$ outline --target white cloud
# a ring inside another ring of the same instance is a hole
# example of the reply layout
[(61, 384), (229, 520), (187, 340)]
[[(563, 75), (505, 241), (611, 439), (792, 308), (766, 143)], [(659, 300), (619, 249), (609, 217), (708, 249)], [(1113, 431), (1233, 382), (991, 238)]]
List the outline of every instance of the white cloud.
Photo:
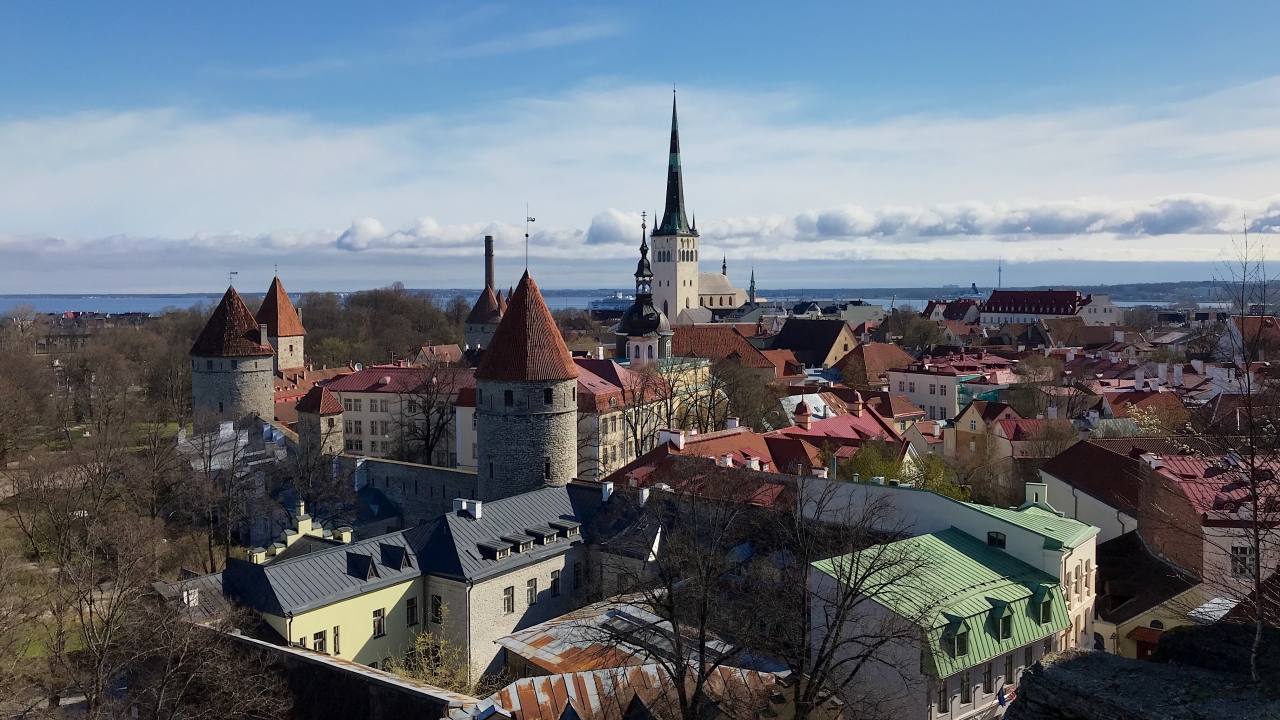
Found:
[[(523, 258), (525, 201), (537, 218), (529, 244), (530, 260), (560, 267), (600, 260), (604, 274), (566, 275), (574, 285), (625, 285), (638, 240), (640, 210), (660, 211), (665, 174), (668, 89), (603, 86), (555, 97), (517, 100), (463, 115), (425, 115), (369, 126), (338, 126), (299, 116), (246, 114), (211, 118), (165, 109), (0, 121), (0, 248), (11, 255), (0, 271), (0, 282), (20, 283), (40, 257), (99, 282), (115, 257), (176, 268), (196, 252), (218, 260), (202, 271), (217, 277), (223, 265), (299, 257), (339, 281), (359, 265), (364, 278), (393, 277), (406, 266), (421, 274), (412, 285), (473, 284), (442, 259), (476, 257), (484, 234), (495, 235), (501, 257)], [(696, 89), (680, 94), (686, 197), (698, 216), (706, 254), (753, 262), (803, 261), (816, 272), (859, 284), (860, 263), (978, 260), (1215, 261), (1247, 221), (1252, 232), (1272, 233), (1280, 226), (1280, 196), (1265, 196), (1280, 173), (1280, 78), (1215, 95), (1149, 108), (1115, 107), (983, 118), (905, 117), (869, 123), (797, 121), (811, 99), (799, 93), (735, 93)], [(1246, 97), (1250, 113), (1221, 113)]]

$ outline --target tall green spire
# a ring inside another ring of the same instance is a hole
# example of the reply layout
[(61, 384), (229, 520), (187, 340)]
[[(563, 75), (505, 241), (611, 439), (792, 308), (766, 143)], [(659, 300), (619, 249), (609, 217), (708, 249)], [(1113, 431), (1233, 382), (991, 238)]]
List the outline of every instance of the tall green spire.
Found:
[(752, 268), (749, 287), (749, 302), (754, 304), (756, 301), (756, 283), (754, 275), (754, 268)]
[(680, 155), (676, 102), (673, 94), (673, 106), (665, 209), (661, 222), (651, 235), (660, 236), (679, 235), (698, 236), (698, 232), (691, 227), (685, 210)]

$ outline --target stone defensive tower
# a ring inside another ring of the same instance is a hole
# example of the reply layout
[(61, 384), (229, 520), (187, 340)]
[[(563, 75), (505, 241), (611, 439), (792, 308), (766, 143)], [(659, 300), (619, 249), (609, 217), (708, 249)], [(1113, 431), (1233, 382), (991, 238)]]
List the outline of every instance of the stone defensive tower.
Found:
[(566, 484), (575, 476), (577, 465), (577, 379), (579, 372), (535, 283), (527, 271), (508, 299), (508, 307), (475, 373), (477, 393), (478, 473), (479, 496), (483, 500), (494, 500), (541, 488)]
[(323, 386), (315, 385), (297, 404), (297, 429), (300, 451), (307, 457), (330, 456), (340, 454), (344, 449), (343, 405), (333, 393)]
[(490, 343), (503, 316), (504, 310), (500, 295), (495, 295), (494, 284), (494, 245), (492, 236), (485, 236), (485, 287), (465, 320), (465, 338), (468, 349), (487, 348)]
[(266, 325), (260, 325), (233, 287), (229, 288), (189, 352), (192, 359), (192, 387), (193, 413), (199, 430), (209, 429), (226, 420), (238, 421), (251, 416), (259, 416), (268, 420), (274, 419), (274, 351), (268, 340)]
[(259, 325), (266, 325), (268, 329), (268, 341), (276, 353), (275, 371), (279, 372), (284, 369), (303, 367), (305, 363), (304, 356), (304, 340), (305, 332), (300, 316), (291, 302), (278, 277), (274, 277), (255, 319)]
[(651, 234), (654, 257), (654, 304), (669, 319), (678, 319), (682, 311), (699, 306), (699, 274), (698, 269), (699, 235), (695, 224), (691, 224), (685, 208), (676, 106), (673, 98), (673, 108), (665, 205), (661, 221)]

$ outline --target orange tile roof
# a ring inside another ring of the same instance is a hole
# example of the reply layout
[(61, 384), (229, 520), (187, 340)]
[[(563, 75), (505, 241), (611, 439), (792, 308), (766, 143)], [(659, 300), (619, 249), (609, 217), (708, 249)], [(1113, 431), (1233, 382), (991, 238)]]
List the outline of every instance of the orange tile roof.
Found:
[(762, 350), (761, 353), (774, 364), (776, 378), (805, 378), (804, 366), (795, 356), (793, 351), (788, 349), (780, 349), (778, 350)]
[(501, 306), (491, 287), (486, 286), (469, 313), (465, 321), (466, 324), (488, 324), (497, 323), (501, 320), (503, 313)]
[(481, 380), (514, 381), (563, 381), (577, 378), (579, 373), (552, 315), (541, 295), (536, 283), (526, 271), (508, 302), (508, 311), (503, 317), (476, 371), (476, 379)]
[[(890, 369), (914, 362), (914, 358), (897, 345), (890, 343), (864, 343), (856, 346), (835, 364), (850, 382), (873, 384), (884, 382), (886, 372)], [(850, 377), (848, 363), (855, 358), (861, 360), (866, 370), (866, 379)]]
[(271, 346), (260, 344), (260, 331), (256, 320), (234, 288), (229, 287), (190, 350), (189, 354), (198, 357), (269, 357), (275, 354)]
[(344, 409), (342, 403), (324, 386), (316, 385), (296, 404), (296, 412), (303, 412), (321, 415), (330, 415), (341, 414)]
[(673, 328), (673, 354), (678, 357), (697, 357), (715, 361), (728, 358), (736, 358), (744, 367), (775, 369), (775, 364), (732, 326), (704, 325), (678, 325)]
[(296, 310), (282, 286), (279, 278), (275, 276), (256, 316), (257, 323), (267, 325), (269, 337), (287, 337), (304, 336), (306, 333)]

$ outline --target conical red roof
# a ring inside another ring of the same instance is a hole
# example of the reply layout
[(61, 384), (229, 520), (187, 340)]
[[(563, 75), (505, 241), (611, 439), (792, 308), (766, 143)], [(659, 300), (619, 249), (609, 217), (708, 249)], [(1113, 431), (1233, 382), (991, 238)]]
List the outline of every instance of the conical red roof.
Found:
[(229, 288), (210, 318), (190, 351), (189, 355), (201, 357), (254, 357), (275, 355), (271, 346), (259, 344), (260, 331), (256, 320), (234, 288)]
[(296, 411), (302, 413), (310, 413), (324, 416), (340, 414), (345, 410), (338, 398), (324, 386), (316, 385), (296, 404)]
[(491, 287), (486, 286), (467, 317), (465, 323), (470, 324), (477, 324), (498, 323), (502, 317), (502, 311)]
[(305, 335), (305, 330), (295, 309), (278, 278), (274, 278), (259, 310), (256, 317), (258, 323), (268, 325), (268, 334), (272, 337), (292, 337)]
[(508, 308), (485, 351), (475, 375), (477, 380), (518, 381), (546, 381), (574, 379), (578, 377), (578, 369), (536, 284), (526, 271), (508, 301)]
[(500, 290), (496, 293), (496, 298), (500, 312), (505, 313), (507, 308), (507, 302), (503, 295), (502, 291)]

